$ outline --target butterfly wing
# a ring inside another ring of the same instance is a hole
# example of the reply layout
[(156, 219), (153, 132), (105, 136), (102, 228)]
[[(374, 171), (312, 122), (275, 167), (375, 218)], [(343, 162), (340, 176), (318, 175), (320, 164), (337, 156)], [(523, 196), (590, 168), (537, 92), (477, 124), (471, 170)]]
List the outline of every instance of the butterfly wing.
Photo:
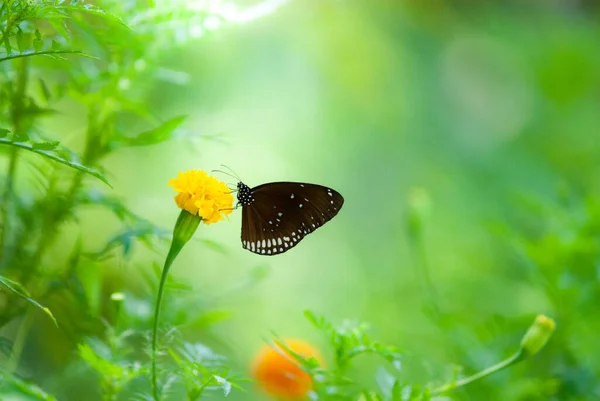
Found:
[(276, 182), (261, 185), (252, 189), (253, 202), (249, 205), (243, 207), (242, 218), (242, 247), (255, 253), (266, 255), (273, 255), (282, 253), (294, 247), (306, 236), (333, 218), (340, 210), (344, 202), (343, 197), (336, 191), (330, 188), (313, 184), (289, 182)]

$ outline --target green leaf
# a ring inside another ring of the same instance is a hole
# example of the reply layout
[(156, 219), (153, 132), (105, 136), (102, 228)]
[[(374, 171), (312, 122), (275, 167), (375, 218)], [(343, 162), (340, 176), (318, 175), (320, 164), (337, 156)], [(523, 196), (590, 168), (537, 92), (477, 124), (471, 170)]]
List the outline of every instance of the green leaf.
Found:
[(27, 396), (27, 400), (55, 401), (57, 401), (55, 397), (45, 392), (33, 383), (29, 383), (16, 377), (0, 371), (0, 381), (5, 381), (11, 384), (14, 389), (13, 391), (17, 392), (17, 399), (26, 399), (18, 397), (18, 395)]
[(35, 52), (40, 52), (43, 47), (44, 43), (44, 42), (40, 33), (39, 30), (36, 29), (35, 33), (35, 37), (33, 41)]
[(214, 374), (214, 379), (218, 382), (220, 386), (223, 390), (224, 391), (224, 395), (227, 396), (230, 394), (232, 387), (232, 383), (230, 382), (226, 379), (222, 377), (215, 375)]
[[(10, 40), (3, 40), (4, 44), (4, 46), (6, 54), (11, 54), (12, 52), (12, 48), (10, 42)], [(3, 4), (5, 3), (4, 1)]]
[(156, 144), (164, 141), (170, 139), (172, 134), (183, 122), (188, 117), (184, 116), (178, 116), (167, 121), (155, 129), (143, 132), (132, 138), (128, 138), (127, 145), (132, 146), (144, 146)]
[(18, 28), (16, 37), (17, 41), (17, 46), (19, 50), (19, 52), (23, 52), (28, 49), (27, 36), (21, 31), (23, 30), (19, 29)]
[(122, 247), (122, 255), (125, 257), (130, 257), (134, 244), (137, 240), (146, 241), (147, 239), (149, 244), (151, 240), (158, 239), (164, 239), (169, 238), (170, 232), (147, 222), (139, 222), (139, 223), (129, 228), (125, 231), (117, 234), (110, 239), (104, 247), (100, 251), (86, 254), (89, 257), (96, 260), (102, 260), (108, 257), (111, 251), (119, 247)]
[(52, 40), (51, 46), (52, 50), (61, 50), (62, 46), (60, 43), (55, 40)]
[(51, 93), (43, 79), (40, 78), (38, 82), (39, 82), (39, 85), (41, 93), (45, 101), (48, 102), (52, 96)]
[(58, 324), (56, 320), (49, 309), (43, 306), (36, 301), (30, 297), (30, 295), (26, 289), (19, 283), (15, 281), (9, 279), (3, 276), (0, 276), (0, 285), (2, 285), (12, 292), (16, 295), (26, 300), (34, 305), (39, 308), (50, 317), (56, 326), (58, 327)]
[(60, 156), (56, 152), (45, 150), (37, 149), (32, 145), (27, 143), (11, 141), (5, 138), (0, 138), (0, 145), (5, 145), (12, 146), (30, 151), (34, 153), (38, 154), (62, 164), (66, 165), (78, 171), (91, 175), (100, 180), (112, 188), (112, 187), (105, 177), (96, 170), (85, 166), (78, 162), (70, 160)]
[(195, 318), (195, 319), (186, 325), (197, 328), (202, 327), (207, 327), (216, 323), (230, 319), (233, 315), (232, 311), (224, 310), (208, 310)]
[(391, 390), (391, 395), (392, 401), (402, 401), (402, 386), (400, 382), (396, 379)]
[(27, 133), (23, 132), (19, 133), (15, 133), (12, 138), (14, 142), (26, 142), (30, 140), (30, 139)]
[(6, 61), (14, 59), (35, 56), (39, 56), (43, 55), (48, 56), (59, 59), (66, 59), (61, 55), (75, 55), (87, 58), (96, 59), (96, 57), (86, 54), (78, 50), (47, 50), (45, 51), (39, 51), (31, 52), (33, 51), (28, 51), (18, 54), (12, 54), (8, 56), (0, 58), (0, 62)]
[(70, 35), (67, 27), (64, 21), (64, 18), (55, 18), (53, 19), (47, 19), (47, 21), (56, 31), (59, 34), (68, 41), (70, 39)]
[(321, 328), (322, 326), (317, 317), (313, 312), (309, 310), (305, 310), (304, 313), (304, 315), (309, 322), (316, 328)]
[(107, 12), (97, 7), (90, 4), (77, 4), (74, 1), (67, 5), (61, 5), (53, 6), (54, 10), (66, 12), (70, 14), (77, 12), (87, 13), (103, 17), (112, 22), (116, 22), (123, 27), (127, 29), (131, 29), (120, 18), (113, 14)]
[(124, 368), (105, 359), (97, 355), (97, 354), (88, 343), (82, 343), (78, 345), (78, 349), (80, 358), (84, 361), (94, 370), (99, 373), (103, 376), (108, 377), (117, 377), (122, 376), (124, 372)]
[(0, 353), (4, 353), (6, 356), (10, 356), (12, 352), (13, 342), (7, 338), (5, 337), (0, 337)]
[(10, 134), (12, 132), (9, 130), (4, 128), (0, 128), (0, 138), (4, 138)]
[(34, 143), (32, 145), (33, 149), (46, 150), (53, 150), (58, 146), (60, 142), (58, 141), (54, 141), (50, 142), (46, 142)]

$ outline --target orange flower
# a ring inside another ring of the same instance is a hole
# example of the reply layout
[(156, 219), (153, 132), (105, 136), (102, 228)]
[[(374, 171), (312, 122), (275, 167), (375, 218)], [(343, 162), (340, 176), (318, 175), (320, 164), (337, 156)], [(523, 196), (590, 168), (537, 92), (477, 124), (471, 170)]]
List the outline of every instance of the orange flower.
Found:
[[(276, 398), (290, 400), (299, 400), (304, 399), (313, 388), (313, 381), (310, 375), (302, 369), (299, 363), (289, 354), (278, 346), (265, 345), (259, 352), (254, 361), (252, 368), (252, 374), (254, 378), (265, 392)], [(290, 339), (285, 341), (286, 346), (297, 354), (306, 358), (315, 357), (322, 365), (322, 359), (317, 350), (309, 344), (303, 341)]]

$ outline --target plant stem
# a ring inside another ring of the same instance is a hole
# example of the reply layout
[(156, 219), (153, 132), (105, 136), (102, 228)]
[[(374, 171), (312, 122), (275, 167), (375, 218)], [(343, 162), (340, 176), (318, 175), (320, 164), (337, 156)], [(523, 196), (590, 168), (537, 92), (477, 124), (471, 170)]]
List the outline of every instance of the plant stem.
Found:
[(182, 210), (179, 215), (173, 231), (173, 237), (169, 251), (165, 261), (159, 285), (157, 298), (155, 308), (152, 341), (152, 351), (151, 355), (152, 363), (152, 390), (155, 401), (160, 400), (157, 382), (156, 362), (158, 329), (160, 309), (168, 272), (173, 262), (183, 247), (192, 237), (202, 219), (200, 216), (192, 214), (185, 210)]
[(446, 392), (466, 385), (483, 378), (517, 363), (526, 358), (521, 348), (515, 354), (501, 362), (485, 369), (473, 375), (455, 382), (444, 385), (431, 391), (431, 395), (438, 395)]
[[(11, 150), (8, 172), (1, 200), (2, 204), (2, 236), (0, 239), (0, 247), (3, 256), (0, 260), (0, 268), (6, 266), (12, 254), (10, 250), (12, 246), (11, 239), (9, 238), (10, 224), (9, 220), (11, 215), (13, 184), (16, 175), (19, 151), (16, 147)], [(13, 133), (17, 135), (25, 134), (22, 120), (28, 77), (28, 63), (27, 59), (22, 59), (18, 64), (16, 82), (16, 87), (12, 95), (12, 101), (11, 114)]]
[(180, 241), (173, 240), (170, 248), (163, 268), (159, 285), (154, 314), (154, 320), (152, 338), (152, 352), (151, 356), (152, 362), (152, 387), (154, 399), (158, 401), (159, 397), (157, 382), (156, 361), (159, 317), (161, 304), (165, 285), (168, 273), (173, 262), (183, 247), (184, 243)]
[(429, 267), (421, 232), (410, 234), (409, 237), (410, 245), (417, 268), (417, 274), (420, 280), (422, 288), (426, 295), (427, 301), (434, 315), (438, 326), (441, 322), (441, 316), (442, 314), (437, 299), (437, 292), (431, 278), (429, 271)]
[(0, 58), (0, 62), (21, 58), (43, 55), (63, 54), (72, 55), (79, 55), (88, 58), (94, 58), (94, 57), (86, 55), (81, 51), (75, 50), (49, 50), (47, 51), (34, 52), (26, 53), (14, 54), (6, 56), (7, 57)]

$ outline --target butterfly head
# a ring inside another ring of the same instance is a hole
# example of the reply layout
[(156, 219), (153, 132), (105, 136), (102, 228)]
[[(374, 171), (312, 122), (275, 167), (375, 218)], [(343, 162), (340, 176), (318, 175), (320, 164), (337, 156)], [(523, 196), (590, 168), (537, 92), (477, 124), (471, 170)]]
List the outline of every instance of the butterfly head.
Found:
[(237, 186), (238, 190), (237, 197), (238, 201), (238, 205), (247, 206), (254, 202), (255, 200), (251, 190), (247, 185), (241, 182), (238, 182)]

